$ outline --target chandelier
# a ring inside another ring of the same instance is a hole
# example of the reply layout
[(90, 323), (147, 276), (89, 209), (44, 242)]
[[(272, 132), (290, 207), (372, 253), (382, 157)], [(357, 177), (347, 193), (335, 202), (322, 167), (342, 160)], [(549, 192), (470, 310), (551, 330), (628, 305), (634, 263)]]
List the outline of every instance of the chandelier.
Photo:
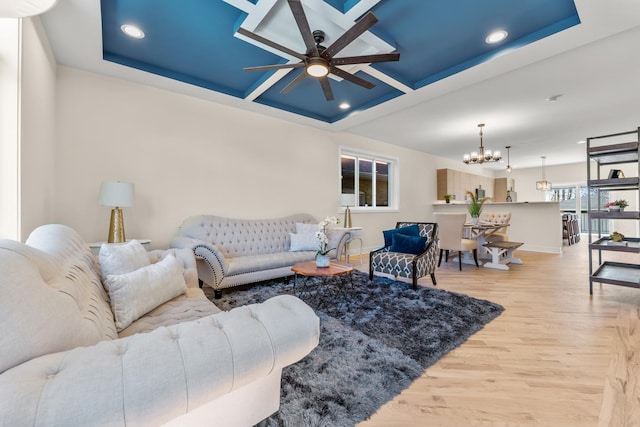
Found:
[(487, 162), (495, 162), (500, 161), (502, 157), (500, 151), (495, 151), (493, 152), (489, 149), (485, 150), (483, 143), (483, 127), (486, 125), (482, 123), (477, 125), (480, 129), (479, 136), (480, 134), (480, 146), (477, 152), (472, 152), (469, 154), (465, 154), (462, 161), (466, 164), (481, 164)]
[(538, 190), (547, 191), (552, 189), (552, 183), (548, 181), (546, 181), (545, 176), (545, 162), (546, 156), (541, 156), (542, 162), (542, 180), (536, 182), (536, 189)]

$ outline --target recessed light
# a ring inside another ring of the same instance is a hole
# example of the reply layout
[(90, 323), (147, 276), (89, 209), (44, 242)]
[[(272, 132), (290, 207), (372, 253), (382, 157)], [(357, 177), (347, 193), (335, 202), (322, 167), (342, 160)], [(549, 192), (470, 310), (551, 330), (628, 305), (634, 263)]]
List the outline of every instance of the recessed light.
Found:
[(577, 144), (584, 144), (587, 142), (584, 140), (580, 140), (582, 141), (578, 141)]
[(341, 102), (343, 103), (339, 104), (339, 108), (343, 110), (349, 109), (351, 107), (349, 103), (345, 102)]
[(496, 30), (491, 33), (485, 38), (485, 42), (489, 44), (494, 44), (502, 41), (507, 38), (508, 34), (508, 32), (504, 30)]
[(121, 26), (121, 30), (127, 35), (133, 38), (141, 39), (145, 37), (145, 35), (143, 31), (138, 27), (134, 25), (130, 24), (124, 24)]

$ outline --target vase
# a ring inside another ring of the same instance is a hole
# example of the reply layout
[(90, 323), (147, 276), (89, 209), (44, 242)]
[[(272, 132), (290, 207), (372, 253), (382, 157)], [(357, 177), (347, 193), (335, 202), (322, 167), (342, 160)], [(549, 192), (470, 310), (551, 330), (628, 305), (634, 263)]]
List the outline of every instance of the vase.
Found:
[(320, 268), (322, 268), (329, 267), (330, 263), (330, 258), (328, 255), (324, 255), (318, 254), (316, 257), (316, 266)]
[(478, 222), (479, 217), (471, 217), (470, 222), (472, 224), (476, 225)]
[(611, 206), (608, 208), (609, 212), (620, 212), (624, 209), (618, 206)]

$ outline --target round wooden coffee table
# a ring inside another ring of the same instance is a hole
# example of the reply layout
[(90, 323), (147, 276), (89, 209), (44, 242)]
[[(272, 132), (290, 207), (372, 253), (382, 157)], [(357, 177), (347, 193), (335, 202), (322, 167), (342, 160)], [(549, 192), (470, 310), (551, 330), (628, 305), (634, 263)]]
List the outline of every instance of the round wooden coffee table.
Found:
[[(346, 283), (346, 278), (352, 279), (351, 274), (354, 270), (352, 265), (348, 263), (331, 260), (329, 267), (317, 267), (315, 261), (309, 261), (295, 264), (291, 269), (295, 274), (294, 279), (294, 289), (297, 288), (297, 277), (300, 275), (305, 277), (305, 285), (297, 295), (302, 298), (305, 293), (311, 297), (315, 292), (315, 297), (320, 297), (325, 293), (315, 287), (311, 289), (308, 284), (308, 279), (316, 277), (320, 277), (322, 281), (322, 288), (334, 289), (335, 293), (343, 293)], [(324, 298), (315, 298), (318, 302), (317, 306), (322, 305)], [(330, 280), (338, 277), (341, 280)]]

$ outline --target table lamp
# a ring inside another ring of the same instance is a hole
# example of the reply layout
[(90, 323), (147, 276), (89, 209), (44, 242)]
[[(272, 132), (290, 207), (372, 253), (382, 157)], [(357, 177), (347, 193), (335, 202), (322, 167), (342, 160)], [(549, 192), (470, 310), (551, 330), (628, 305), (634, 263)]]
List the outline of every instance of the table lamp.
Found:
[(108, 239), (108, 243), (120, 243), (126, 241), (123, 219), (122, 207), (132, 207), (134, 198), (134, 184), (125, 182), (113, 181), (106, 181), (101, 184), (99, 199), (99, 205), (112, 207), (110, 221)]

